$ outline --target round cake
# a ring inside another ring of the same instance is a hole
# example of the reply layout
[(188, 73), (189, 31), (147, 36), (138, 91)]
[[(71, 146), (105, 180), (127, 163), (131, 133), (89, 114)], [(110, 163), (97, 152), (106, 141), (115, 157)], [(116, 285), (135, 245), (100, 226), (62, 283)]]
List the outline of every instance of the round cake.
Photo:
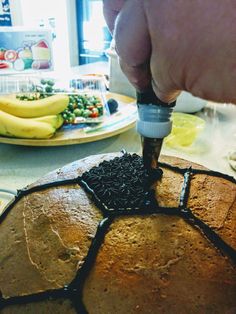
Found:
[(118, 154), (96, 155), (77, 161), (47, 175), (35, 183), (18, 192), (17, 196), (0, 217), (0, 314), (9, 314), (42, 313), (117, 314), (149, 313), (153, 314), (200, 313), (236, 313), (236, 182), (234, 178), (208, 170), (200, 166), (178, 158), (163, 156), (159, 168), (151, 175), (146, 172), (140, 156), (123, 152)]

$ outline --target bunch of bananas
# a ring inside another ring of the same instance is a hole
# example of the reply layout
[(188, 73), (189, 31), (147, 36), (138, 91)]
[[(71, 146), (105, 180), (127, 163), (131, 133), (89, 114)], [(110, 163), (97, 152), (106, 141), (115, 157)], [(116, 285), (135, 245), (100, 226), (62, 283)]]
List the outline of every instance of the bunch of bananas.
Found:
[(20, 100), (14, 97), (0, 97), (0, 135), (9, 137), (26, 138), (44, 139), (52, 137), (56, 131), (63, 123), (63, 119), (60, 113), (66, 109), (69, 103), (69, 98), (67, 95), (59, 94), (41, 99), (29, 101), (25, 100)]

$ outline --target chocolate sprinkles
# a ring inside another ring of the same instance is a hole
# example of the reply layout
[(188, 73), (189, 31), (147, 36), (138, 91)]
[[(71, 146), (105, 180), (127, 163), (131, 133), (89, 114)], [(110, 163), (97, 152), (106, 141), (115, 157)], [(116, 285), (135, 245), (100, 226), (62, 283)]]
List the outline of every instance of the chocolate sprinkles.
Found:
[[(150, 174), (145, 170), (142, 158), (135, 154), (131, 155), (124, 152), (121, 157), (117, 157), (109, 161), (104, 161), (97, 166), (86, 172), (80, 177), (48, 183), (26, 189), (20, 190), (15, 198), (9, 205), (0, 217), (0, 226), (15, 204), (23, 197), (29, 194), (47, 189), (53, 187), (65, 186), (72, 184), (80, 184), (91, 197), (97, 206), (103, 212), (103, 218), (98, 226), (97, 231), (86, 256), (83, 265), (76, 275), (74, 279), (69, 285), (62, 288), (43, 292), (30, 295), (13, 297), (6, 299), (0, 296), (0, 310), (10, 305), (25, 304), (44, 300), (65, 298), (70, 299), (77, 312), (81, 314), (87, 314), (88, 313), (83, 302), (83, 285), (89, 273), (95, 262), (97, 254), (102, 244), (106, 234), (115, 217), (119, 216), (160, 214), (180, 216), (187, 222), (201, 231), (220, 253), (227, 256), (236, 264), (236, 251), (226, 243), (208, 226), (198, 218), (194, 216), (191, 210), (187, 207), (192, 175), (195, 174), (206, 174), (210, 176), (222, 178), (236, 184), (235, 178), (213, 171), (201, 170), (189, 168), (180, 168), (163, 163), (159, 163), (160, 168), (155, 170)], [(167, 168), (184, 176), (184, 181), (181, 192), (179, 206), (176, 208), (158, 206), (152, 186), (156, 181), (161, 179), (163, 173), (161, 168)]]
[(90, 189), (94, 191), (94, 193), (108, 211), (111, 211), (117, 209), (125, 209), (129, 208), (132, 209), (136, 208), (137, 209), (149, 206), (155, 202), (155, 198), (150, 187), (153, 183), (161, 178), (162, 174), (162, 169), (156, 169), (149, 175), (143, 164), (142, 159), (136, 154), (131, 155), (126, 153), (121, 157), (117, 157), (110, 161), (104, 161), (97, 167), (92, 168), (91, 170), (86, 172), (82, 175), (82, 179)]

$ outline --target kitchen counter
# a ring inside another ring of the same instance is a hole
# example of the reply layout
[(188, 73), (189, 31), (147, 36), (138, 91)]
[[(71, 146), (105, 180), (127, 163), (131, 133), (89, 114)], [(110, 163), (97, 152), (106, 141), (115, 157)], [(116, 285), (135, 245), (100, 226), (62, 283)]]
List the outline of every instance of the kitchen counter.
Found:
[[(13, 190), (20, 189), (33, 182), (45, 174), (66, 164), (85, 157), (95, 154), (115, 152), (125, 149), (129, 152), (134, 152), (141, 153), (141, 148), (140, 139), (134, 128), (117, 136), (95, 142), (68, 146), (52, 147), (29, 147), (0, 144), (0, 188)], [(190, 149), (180, 150), (176, 150), (164, 147), (162, 153), (181, 157), (201, 164), (213, 170), (223, 172), (236, 177), (236, 173), (229, 165), (227, 161), (227, 154), (232, 148), (236, 149), (236, 106), (208, 104), (198, 115), (206, 120), (206, 127), (203, 133), (194, 147)], [(4, 193), (0, 193), (1, 204), (0, 208), (9, 201), (10, 196)], [(95, 73), (95, 66), (90, 66), (87, 73), (91, 73), (92, 68)], [(85, 73), (86, 67), (80, 67), (81, 71)], [(103, 67), (101, 64), (101, 71), (96, 71), (101, 73)]]

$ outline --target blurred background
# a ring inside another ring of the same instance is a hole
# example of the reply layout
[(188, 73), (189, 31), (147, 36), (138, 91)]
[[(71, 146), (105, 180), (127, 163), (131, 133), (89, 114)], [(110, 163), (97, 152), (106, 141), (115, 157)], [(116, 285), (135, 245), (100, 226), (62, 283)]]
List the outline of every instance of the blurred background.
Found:
[(2, 6), (11, 9), (7, 12), (10, 17), (10, 21), (0, 21), (0, 26), (23, 26), (29, 29), (43, 28), (47, 29), (51, 29), (53, 38), (53, 44), (54, 66), (56, 68), (80, 65), (90, 63), (101, 61), (107, 61), (107, 57), (105, 51), (110, 46), (111, 38), (110, 34), (104, 20), (102, 9), (102, 0), (42, 0), (38, 1), (26, 0), (2, 0)]

